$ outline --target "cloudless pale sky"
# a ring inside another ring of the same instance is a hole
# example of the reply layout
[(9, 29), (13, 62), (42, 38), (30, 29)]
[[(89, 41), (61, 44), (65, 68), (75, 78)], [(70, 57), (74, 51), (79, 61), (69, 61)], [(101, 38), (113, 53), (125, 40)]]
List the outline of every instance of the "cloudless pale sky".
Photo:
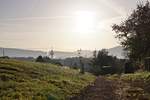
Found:
[(145, 0), (0, 0), (0, 47), (21, 48), (26, 49), (30, 49), (47, 50), (52, 47), (56, 50), (65, 51), (74, 51), (80, 48), (90, 50), (105, 48), (110, 48), (119, 45), (117, 40), (114, 37), (114, 32), (112, 32), (111, 25), (114, 23), (118, 23), (125, 18), (130, 14), (132, 10), (136, 8), (136, 4)]

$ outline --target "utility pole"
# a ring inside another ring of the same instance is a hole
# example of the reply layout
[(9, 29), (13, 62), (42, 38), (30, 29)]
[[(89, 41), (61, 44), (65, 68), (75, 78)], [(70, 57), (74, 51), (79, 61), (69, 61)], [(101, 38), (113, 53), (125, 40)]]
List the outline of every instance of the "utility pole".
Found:
[(51, 50), (49, 53), (51, 59), (53, 59), (54, 55), (54, 51), (52, 47)]
[(97, 57), (97, 53), (96, 48), (93, 52), (93, 57), (96, 58)]
[(79, 60), (81, 66), (81, 70), (80, 73), (84, 74), (85, 73), (83, 60), (81, 54), (82, 50), (81, 49), (76, 52), (78, 52)]
[(50, 52), (51, 59), (53, 59), (54, 55), (54, 51), (52, 49)]

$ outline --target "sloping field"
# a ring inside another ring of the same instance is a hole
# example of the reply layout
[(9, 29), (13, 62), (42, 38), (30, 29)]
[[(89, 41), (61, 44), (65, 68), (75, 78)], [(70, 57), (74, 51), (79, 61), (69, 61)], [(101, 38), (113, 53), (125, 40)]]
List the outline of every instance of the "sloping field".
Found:
[(70, 98), (78, 93), (85, 87), (95, 80), (95, 77), (92, 75), (87, 73), (83, 75), (78, 72), (80, 71), (64, 68), (63, 67), (50, 64), (45, 64), (33, 62), (19, 61), (11, 59), (0, 59), (0, 99), (5, 100), (31, 100), (56, 100), (61, 99), (61, 100)]

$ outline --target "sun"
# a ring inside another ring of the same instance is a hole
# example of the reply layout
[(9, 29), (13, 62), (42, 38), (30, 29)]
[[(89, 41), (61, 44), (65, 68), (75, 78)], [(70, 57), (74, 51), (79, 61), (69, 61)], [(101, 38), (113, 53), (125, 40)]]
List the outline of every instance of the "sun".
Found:
[(90, 33), (94, 31), (95, 31), (96, 16), (94, 12), (86, 11), (77, 11), (75, 14), (75, 32), (81, 33), (84, 34)]

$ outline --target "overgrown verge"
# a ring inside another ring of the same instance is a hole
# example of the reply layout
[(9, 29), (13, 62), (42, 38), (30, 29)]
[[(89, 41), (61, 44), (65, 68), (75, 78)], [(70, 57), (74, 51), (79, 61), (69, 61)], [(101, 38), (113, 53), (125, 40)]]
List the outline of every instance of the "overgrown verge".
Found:
[(148, 72), (138, 72), (134, 74), (127, 74), (119, 75), (115, 75), (107, 77), (107, 78), (111, 80), (114, 80), (118, 83), (116, 84), (117, 86), (118, 87), (116, 92), (119, 94), (120, 98), (120, 100), (150, 100), (150, 73)]

